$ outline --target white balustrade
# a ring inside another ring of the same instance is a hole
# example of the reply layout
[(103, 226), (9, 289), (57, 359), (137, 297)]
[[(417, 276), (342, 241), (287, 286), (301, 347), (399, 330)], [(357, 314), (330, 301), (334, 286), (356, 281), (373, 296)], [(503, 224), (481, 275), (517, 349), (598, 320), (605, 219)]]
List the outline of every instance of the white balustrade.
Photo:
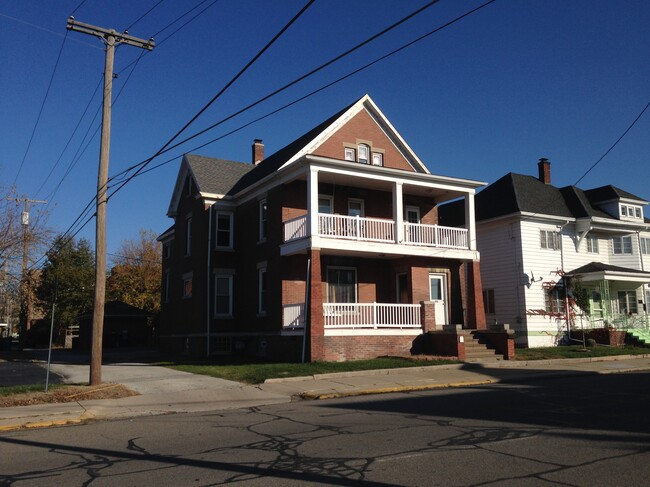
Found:
[(294, 329), (303, 328), (305, 323), (305, 303), (299, 303), (297, 304), (291, 304), (283, 305), (283, 329)]
[(421, 322), (420, 305), (416, 304), (363, 303), (323, 303), (324, 323), (325, 328), (421, 328)]
[(443, 248), (468, 249), (468, 230), (463, 228), (449, 227), (433, 225), (405, 223), (405, 239), (404, 243), (411, 245), (416, 245), (429, 246)]

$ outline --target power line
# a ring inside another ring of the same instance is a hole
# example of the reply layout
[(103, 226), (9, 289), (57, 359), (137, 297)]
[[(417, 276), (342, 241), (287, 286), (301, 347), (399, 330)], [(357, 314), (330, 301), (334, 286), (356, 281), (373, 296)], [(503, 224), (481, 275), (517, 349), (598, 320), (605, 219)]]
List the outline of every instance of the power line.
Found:
[(432, 0), (429, 3), (409, 14), (405, 17), (344, 52), (338, 55), (314, 69), (276, 90), (252, 103), (240, 110), (212, 125), (198, 132), (165, 150), (164, 150), (179, 134), (173, 138), (156, 154), (148, 159), (130, 167), (118, 174), (118, 176), (134, 169), (139, 168), (135, 174), (125, 180), (123, 184), (114, 191), (113, 195), (118, 191), (149, 164), (156, 157), (193, 139), (250, 109), (320, 71), (324, 69), (342, 58), (347, 56), (376, 39), (384, 35), (413, 17), (419, 14), (439, 1), (440, 0)]
[(247, 71), (249, 67), (257, 61), (289, 28), (316, 0), (309, 0), (305, 6), (250, 60), (206, 105), (202, 108), (169, 140), (149, 159), (147, 163), (137, 169), (135, 174), (122, 183), (113, 193), (117, 192), (143, 169), (150, 162), (155, 158), (166, 151), (165, 149), (175, 140), (195, 121), (231, 86)]
[(55, 76), (67, 38), (67, 31), (61, 44), (57, 58), (47, 87), (45, 95), (40, 107), (39, 112), (30, 137), (26, 149), (14, 180), (12, 186), (16, 186), (15, 185), (23, 167), (28, 154), (42, 114), (46, 102)]
[[(311, 92), (229, 132), (191, 149), (187, 152), (199, 149), (223, 138), (294, 105), (359, 73), (446, 28), (487, 6), (497, 0), (491, 0), (465, 13), (388, 53)], [(250, 104), (244, 108), (222, 119), (214, 124), (170, 147), (161, 153), (165, 153), (185, 143), (239, 115), (295, 84), (299, 81), (319, 71), (324, 67), (331, 64), (335, 60), (343, 57), (340, 55), (308, 73)], [(149, 164), (154, 157), (132, 166), (109, 179), (111, 181), (116, 178), (139, 166), (143, 167)], [(130, 180), (145, 171), (141, 171), (128, 178), (108, 197), (110, 198)], [(148, 172), (175, 160), (178, 155), (152, 168)], [(404, 18), (381, 32), (385, 33), (403, 22)], [(359, 45), (345, 52), (350, 53), (357, 49)], [(436, 0), (425, 6), (425, 8), (439, 1)], [(415, 13), (406, 17), (411, 18)], [(420, 8), (416, 13), (422, 12)], [(367, 40), (361, 44), (367, 44)], [(373, 38), (378, 37), (374, 34)]]
[(650, 106), (650, 101), (649, 101), (634, 120), (627, 128), (622, 134), (592, 166), (574, 183), (574, 187), (576, 185), (583, 179), (604, 159), (618, 144), (627, 134), (634, 126), (643, 115)]
[(149, 10), (142, 15), (136, 20), (129, 25), (125, 30), (128, 31), (131, 29), (139, 22), (148, 15), (165, 0), (159, 0), (156, 4), (152, 6)]

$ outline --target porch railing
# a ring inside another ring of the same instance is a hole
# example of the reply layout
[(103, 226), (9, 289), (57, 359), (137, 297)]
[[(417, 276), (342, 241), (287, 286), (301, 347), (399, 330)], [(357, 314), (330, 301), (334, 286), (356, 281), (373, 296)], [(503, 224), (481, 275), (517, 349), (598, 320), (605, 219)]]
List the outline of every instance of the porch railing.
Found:
[(352, 216), (325, 214), (319, 214), (319, 231), (320, 235), (346, 239), (383, 242), (394, 242), (394, 221), (390, 220)]
[(323, 303), (324, 323), (325, 328), (421, 328), (421, 322), (420, 305), (416, 304), (359, 303)]
[(406, 222), (404, 230), (404, 243), (412, 245), (420, 245), (447, 248), (468, 249), (468, 229), (441, 226), (437, 225), (416, 224)]
[(304, 327), (305, 321), (305, 303), (300, 303), (298, 304), (289, 304), (283, 306), (283, 329), (299, 329)]
[[(318, 214), (318, 231), (321, 236), (338, 239), (392, 243), (396, 243), (395, 224), (393, 220), (326, 214)], [(435, 225), (404, 223), (404, 244), (416, 246), (423, 246), (456, 249), (469, 249), (468, 229)], [(284, 222), (284, 241), (287, 242), (308, 237), (307, 217), (304, 215)]]
[(307, 219), (306, 215), (303, 215), (284, 222), (284, 241), (286, 242), (298, 239), (307, 237)]

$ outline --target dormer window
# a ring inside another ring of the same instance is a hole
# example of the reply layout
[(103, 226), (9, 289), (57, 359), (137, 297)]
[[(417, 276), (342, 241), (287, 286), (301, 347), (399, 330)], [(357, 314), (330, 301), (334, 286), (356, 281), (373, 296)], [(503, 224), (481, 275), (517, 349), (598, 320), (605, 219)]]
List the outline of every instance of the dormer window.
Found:
[(620, 208), (620, 215), (621, 217), (637, 219), (642, 219), (642, 212), (640, 207), (636, 206), (621, 204), (619, 208)]

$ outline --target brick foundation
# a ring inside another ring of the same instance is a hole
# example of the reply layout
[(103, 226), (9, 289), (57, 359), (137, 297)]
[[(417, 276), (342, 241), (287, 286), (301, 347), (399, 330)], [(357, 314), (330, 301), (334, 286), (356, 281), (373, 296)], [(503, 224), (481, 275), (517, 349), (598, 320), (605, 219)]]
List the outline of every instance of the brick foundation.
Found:
[(327, 361), (341, 361), (369, 359), (385, 356), (410, 356), (415, 336), (324, 336), (325, 353), (320, 360)]

